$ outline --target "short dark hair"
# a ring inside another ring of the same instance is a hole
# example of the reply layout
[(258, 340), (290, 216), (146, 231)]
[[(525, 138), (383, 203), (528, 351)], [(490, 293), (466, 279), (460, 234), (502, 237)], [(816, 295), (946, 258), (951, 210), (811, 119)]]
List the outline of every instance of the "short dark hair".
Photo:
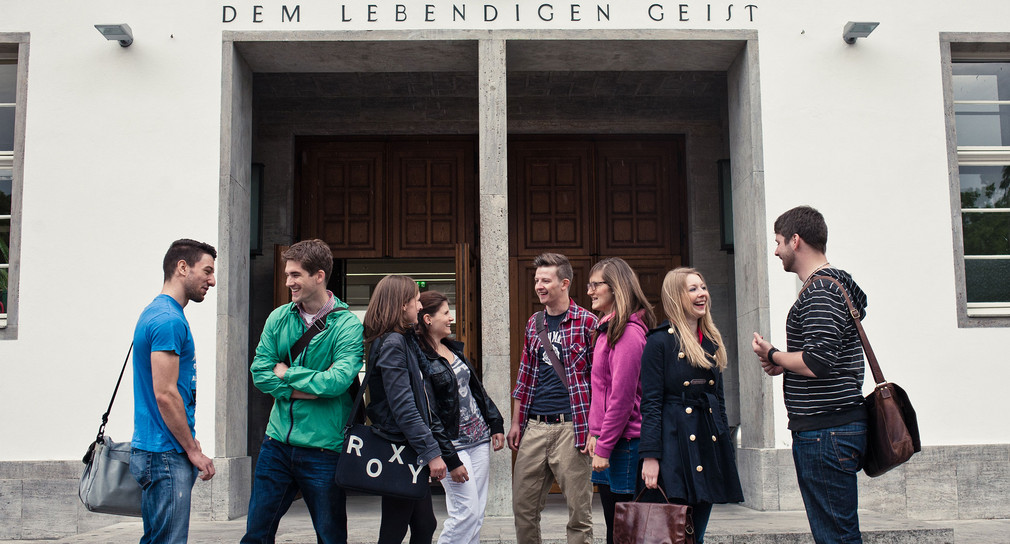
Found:
[(777, 218), (774, 224), (774, 233), (782, 236), (788, 240), (795, 234), (799, 235), (811, 248), (821, 253), (825, 253), (828, 236), (828, 231), (826, 223), (821, 213), (812, 207), (804, 205), (788, 210)]
[(180, 239), (173, 242), (165, 255), (163, 262), (164, 281), (168, 281), (174, 273), (178, 262), (183, 259), (190, 267), (195, 266), (204, 255), (208, 254), (215, 259), (217, 258), (217, 253), (214, 247), (208, 244), (190, 239)]
[(320, 270), (324, 270), (324, 281), (328, 281), (332, 272), (333, 264), (333, 257), (331, 247), (321, 239), (311, 239), (298, 242), (282, 252), (282, 258), (286, 261), (296, 261), (307, 272), (312, 275)]
[(561, 254), (555, 253), (543, 253), (536, 257), (533, 262), (533, 266), (536, 268), (553, 266), (557, 268), (557, 276), (559, 280), (567, 279), (571, 282), (574, 276), (573, 269), (567, 257)]

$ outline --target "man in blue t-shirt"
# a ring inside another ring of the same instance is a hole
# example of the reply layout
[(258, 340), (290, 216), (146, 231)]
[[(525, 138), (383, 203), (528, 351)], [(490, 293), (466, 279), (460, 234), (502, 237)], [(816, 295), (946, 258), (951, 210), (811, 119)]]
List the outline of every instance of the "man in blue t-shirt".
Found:
[(212, 460), (204, 454), (195, 436), (196, 364), (193, 338), (183, 310), (189, 301), (201, 302), (214, 284), (216, 250), (208, 244), (182, 238), (172, 243), (163, 261), (164, 281), (162, 292), (143, 311), (136, 326), (134, 340), (134, 431), (130, 464), (131, 472), (142, 488), (142, 513), (144, 532), (141, 543), (173, 544), (187, 542), (189, 526), (191, 491), (198, 473), (201, 479), (208, 480), (216, 474)]

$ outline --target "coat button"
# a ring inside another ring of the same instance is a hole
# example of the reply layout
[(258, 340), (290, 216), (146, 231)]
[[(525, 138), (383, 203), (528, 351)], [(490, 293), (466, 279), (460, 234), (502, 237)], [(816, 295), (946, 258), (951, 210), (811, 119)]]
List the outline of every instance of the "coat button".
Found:
[(715, 384), (714, 380), (709, 380), (707, 384), (711, 386)]
[(712, 413), (713, 413), (713, 412), (712, 408), (709, 408), (709, 412)]
[(690, 385), (690, 381), (684, 381), (683, 384), (684, 387), (689, 387)]
[(670, 327), (668, 330), (668, 333), (672, 335), (673, 334), (676, 332), (674, 327)]
[(694, 410), (690, 407), (687, 407), (685, 410), (685, 411), (687, 414), (691, 414), (693, 411)]
[(678, 353), (678, 358), (680, 359), (684, 359), (685, 357), (685, 353), (681, 351), (681, 352)]
[(698, 472), (702, 472), (703, 471), (703, 467), (700, 465), (699, 464), (696, 468), (697, 473)]
[(712, 437), (712, 441), (715, 442), (717, 441), (717, 436), (713, 435)]
[(696, 436), (693, 434), (692, 433), (689, 437), (690, 442), (691, 441), (695, 441), (696, 440)]

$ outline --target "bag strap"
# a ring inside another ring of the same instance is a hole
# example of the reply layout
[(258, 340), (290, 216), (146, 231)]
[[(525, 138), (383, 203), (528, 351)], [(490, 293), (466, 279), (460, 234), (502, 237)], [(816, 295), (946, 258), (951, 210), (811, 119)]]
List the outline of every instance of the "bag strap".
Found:
[(290, 367), (292, 363), (308, 345), (313, 337), (326, 329), (326, 319), (332, 313), (340, 311), (346, 311), (347, 307), (336, 307), (313, 321), (308, 328), (292, 347), (288, 353), (288, 357), (285, 363)]
[[(366, 367), (366, 373), (358, 388), (357, 392), (354, 394), (355, 400), (344, 427), (344, 435), (350, 429), (354, 422), (359, 420), (357, 417), (362, 406), (365, 391), (370, 376), (376, 365), (370, 358), (369, 363)], [(372, 342), (377, 342), (371, 352), (377, 357), (382, 345), (390, 333), (386, 333)]]
[(104, 437), (104, 431), (123, 377), (128, 362), (132, 351), (133, 343), (131, 342), (118, 379), (107, 410), (102, 416), (102, 421), (96, 437), (96, 442), (101, 442)]
[(879, 385), (886, 382), (872, 348), (860, 320), (860, 313), (855, 307), (845, 287), (836, 279), (832, 277), (823, 275), (812, 278), (811, 282), (823, 279), (831, 282), (838, 286), (844, 297), (859, 334), (861, 343), (867, 358), (875, 383)]
[[(685, 505), (687, 514), (685, 522), (685, 531), (689, 537), (694, 534), (693, 513), (693, 507), (689, 505)], [(657, 484), (657, 487), (666, 504), (669, 505), (673, 505), (660, 485)], [(637, 503), (648, 488), (643, 487), (635, 497), (632, 502)], [(693, 538), (689, 538), (686, 542), (695, 542)]]
[(567, 390), (570, 386), (566, 373), (562, 364), (547, 334), (545, 323), (546, 310), (535, 313), (535, 323), (538, 336), (555, 372)]

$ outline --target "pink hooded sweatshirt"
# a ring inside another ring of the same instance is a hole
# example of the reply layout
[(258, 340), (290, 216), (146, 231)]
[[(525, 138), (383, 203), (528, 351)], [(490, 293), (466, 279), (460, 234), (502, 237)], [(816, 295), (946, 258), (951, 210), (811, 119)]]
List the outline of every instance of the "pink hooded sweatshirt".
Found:
[[(616, 443), (622, 438), (639, 438), (642, 418), (640, 405), (642, 393), (640, 379), (642, 353), (646, 342), (646, 327), (639, 312), (631, 315), (622, 335), (613, 349), (609, 346), (606, 333), (598, 334), (593, 353), (591, 376), (592, 395), (589, 416), (589, 433), (597, 438), (595, 454), (604, 458), (609, 458)], [(611, 314), (601, 319), (601, 324), (614, 318)]]

